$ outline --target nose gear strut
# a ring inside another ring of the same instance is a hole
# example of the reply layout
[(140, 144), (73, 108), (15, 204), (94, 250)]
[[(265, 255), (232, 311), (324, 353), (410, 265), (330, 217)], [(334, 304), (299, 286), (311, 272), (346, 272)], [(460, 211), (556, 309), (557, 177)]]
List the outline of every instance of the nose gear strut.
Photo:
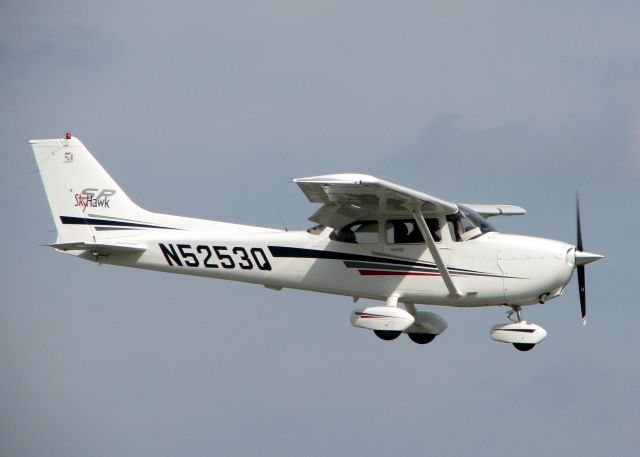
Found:
[[(507, 318), (511, 321), (515, 323), (523, 321), (522, 320), (521, 315), (521, 311), (522, 307), (518, 305), (513, 305), (515, 306), (511, 306), (511, 310), (507, 312)], [(517, 320), (513, 320), (512, 316), (515, 312)]]

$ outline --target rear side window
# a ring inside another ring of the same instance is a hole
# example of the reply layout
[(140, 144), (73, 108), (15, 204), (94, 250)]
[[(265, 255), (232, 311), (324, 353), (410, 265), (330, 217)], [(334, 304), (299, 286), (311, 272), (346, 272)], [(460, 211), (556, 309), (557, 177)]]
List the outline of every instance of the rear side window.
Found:
[[(386, 228), (386, 238), (388, 243), (393, 244), (409, 244), (424, 243), (424, 239), (419, 227), (414, 219), (396, 219), (387, 221)], [(436, 217), (431, 219), (424, 219), (436, 243), (442, 239), (439, 221)]]
[(379, 225), (377, 221), (356, 221), (338, 230), (334, 230), (329, 236), (331, 240), (348, 243), (363, 244), (374, 244), (378, 242), (379, 238)]

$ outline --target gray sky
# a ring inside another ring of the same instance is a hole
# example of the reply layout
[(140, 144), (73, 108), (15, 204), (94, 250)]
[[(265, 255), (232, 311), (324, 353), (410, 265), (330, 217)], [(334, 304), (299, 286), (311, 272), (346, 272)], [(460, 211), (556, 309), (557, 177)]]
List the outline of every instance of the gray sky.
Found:
[[(7, 1), (0, 16), (0, 136), (5, 140), (0, 171), (3, 250), (0, 266), (0, 447), (6, 456), (193, 456), (226, 455), (263, 456), (512, 455), (514, 448), (526, 455), (633, 456), (640, 445), (640, 373), (634, 332), (640, 317), (635, 290), (639, 220), (637, 191), (640, 178), (640, 4), (631, 1), (487, 2), (272, 1), (196, 2)], [(526, 355), (488, 339), (491, 325), (504, 321), (504, 309), (429, 308), (449, 321), (449, 330), (426, 348), (403, 338), (389, 344), (348, 324), (353, 304), (345, 298), (290, 291), (274, 292), (256, 286), (93, 265), (39, 246), (55, 240), (50, 212), (27, 139), (61, 137), (68, 129), (78, 136), (133, 199), (149, 210), (258, 225), (279, 226), (278, 210), (291, 228), (305, 228), (313, 210), (289, 178), (334, 172), (365, 172), (453, 201), (518, 204), (528, 209), (526, 217), (494, 221), (502, 231), (575, 241), (574, 195), (581, 191), (585, 247), (607, 257), (587, 270), (589, 325), (582, 329), (575, 281), (562, 298), (525, 310), (525, 317), (549, 330), (548, 340)]]

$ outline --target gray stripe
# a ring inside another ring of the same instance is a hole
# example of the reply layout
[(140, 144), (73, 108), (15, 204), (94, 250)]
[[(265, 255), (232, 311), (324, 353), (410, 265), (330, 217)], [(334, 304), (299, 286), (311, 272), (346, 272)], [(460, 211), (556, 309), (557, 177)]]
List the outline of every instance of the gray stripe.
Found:
[[(356, 261), (344, 261), (345, 267), (350, 268), (365, 269), (378, 270), (414, 272), (422, 272), (437, 273), (439, 272), (436, 267), (426, 268), (422, 267), (410, 266), (392, 265), (376, 263)], [(447, 267), (451, 274), (485, 277), (503, 277), (500, 275), (496, 275), (494, 274)]]
[(424, 268), (411, 266), (391, 265), (375, 263), (355, 261), (344, 261), (346, 268), (363, 268), (377, 270), (405, 271), (414, 271), (435, 272), (439, 271), (435, 267), (429, 268)]

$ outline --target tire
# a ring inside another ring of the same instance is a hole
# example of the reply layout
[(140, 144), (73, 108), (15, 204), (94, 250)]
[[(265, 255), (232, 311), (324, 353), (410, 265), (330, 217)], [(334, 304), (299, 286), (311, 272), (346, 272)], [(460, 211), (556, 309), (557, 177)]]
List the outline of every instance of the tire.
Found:
[(525, 352), (531, 350), (535, 345), (536, 344), (526, 343), (513, 343), (513, 345), (517, 350)]
[(426, 344), (431, 342), (438, 335), (427, 333), (408, 333), (409, 338), (414, 342), (418, 344)]
[(379, 330), (374, 330), (374, 333), (381, 339), (386, 341), (390, 341), (395, 339), (400, 336), (400, 334), (403, 332), (399, 331)]

